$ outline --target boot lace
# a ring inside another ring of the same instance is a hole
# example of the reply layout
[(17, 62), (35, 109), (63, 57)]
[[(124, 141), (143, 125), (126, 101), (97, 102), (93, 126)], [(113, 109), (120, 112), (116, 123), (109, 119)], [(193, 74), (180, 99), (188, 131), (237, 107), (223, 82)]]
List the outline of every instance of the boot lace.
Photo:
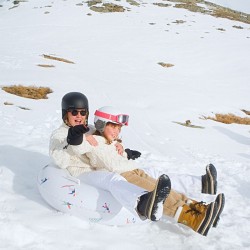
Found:
[(201, 201), (199, 202), (198, 202), (191, 204), (190, 209), (185, 212), (187, 213), (191, 213), (193, 215), (199, 215), (203, 213), (199, 210), (199, 207), (201, 207), (205, 205), (205, 202)]
[(186, 213), (191, 213), (191, 215), (200, 215), (201, 213), (201, 212), (194, 208), (190, 208), (192, 209), (187, 210)]
[(200, 207), (205, 205), (205, 202), (201, 201), (199, 202), (197, 202), (193, 204), (193, 205), (196, 210), (196, 206), (200, 206)]

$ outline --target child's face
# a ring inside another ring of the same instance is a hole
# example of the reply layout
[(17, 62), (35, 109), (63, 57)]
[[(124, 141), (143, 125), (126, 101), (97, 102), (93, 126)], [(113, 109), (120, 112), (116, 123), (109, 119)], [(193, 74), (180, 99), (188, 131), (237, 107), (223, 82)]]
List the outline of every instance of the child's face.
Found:
[[(84, 112), (80, 112), (85, 110), (81, 109), (74, 109), (76, 110), (69, 111), (67, 112), (68, 122), (71, 126), (82, 125), (80, 124), (85, 124), (86, 119), (86, 111)], [(84, 114), (85, 114), (85, 115), (81, 115)]]
[(110, 141), (113, 141), (118, 138), (119, 135), (121, 131), (121, 127), (122, 127), (121, 125), (112, 123), (108, 123), (105, 127), (103, 132), (105, 137)]

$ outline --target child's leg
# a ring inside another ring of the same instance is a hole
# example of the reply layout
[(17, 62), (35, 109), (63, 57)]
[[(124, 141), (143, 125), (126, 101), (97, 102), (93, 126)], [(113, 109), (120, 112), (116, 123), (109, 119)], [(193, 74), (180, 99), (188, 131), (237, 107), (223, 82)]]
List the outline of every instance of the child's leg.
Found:
[[(147, 174), (142, 170), (141, 169), (137, 169), (135, 170), (126, 172), (121, 174), (127, 181), (136, 185), (149, 191), (151, 191), (155, 188), (156, 180)], [(171, 216), (169, 217), (174, 217), (176, 212), (178, 208), (179, 207), (184, 205), (188, 199), (186, 196), (171, 189), (171, 191), (164, 204), (164, 209), (163, 211), (164, 215)]]
[(135, 210), (139, 197), (147, 192), (146, 190), (130, 183), (126, 181), (127, 180), (120, 175), (115, 173), (103, 171), (92, 171), (94, 172), (89, 172), (85, 173), (80, 176), (79, 177), (80, 181), (82, 181), (87, 184), (94, 186), (101, 189), (109, 191), (114, 197), (115, 199), (121, 203), (121, 205), (125, 207), (135, 214), (137, 214)]
[(169, 217), (174, 217), (179, 207), (183, 207), (182, 206), (187, 203), (188, 197), (183, 194), (180, 193), (172, 189), (169, 195), (164, 204), (164, 212), (163, 210), (164, 215), (171, 216)]
[[(189, 227), (200, 234), (206, 235), (213, 224), (217, 222), (222, 210), (224, 206), (223, 200), (220, 205), (219, 199), (207, 205), (195, 205), (196, 204), (201, 204), (196, 202), (194, 204), (193, 201), (186, 196), (172, 189), (169, 195), (164, 203), (164, 215), (170, 216), (175, 218), (177, 222), (185, 225)], [(127, 181), (137, 185), (151, 192), (155, 186), (156, 180), (148, 175), (142, 170), (137, 169), (135, 170), (126, 172), (121, 175), (127, 180)]]
[[(162, 215), (164, 205), (169, 194), (171, 189), (171, 182), (168, 176), (163, 174), (157, 180), (153, 178), (146, 174), (143, 170), (139, 169), (136, 169), (132, 171), (128, 171), (121, 174), (127, 181), (140, 187), (150, 192), (149, 193), (145, 195), (149, 198), (149, 200), (155, 201), (154, 202), (155, 209), (151, 210), (153, 211), (150, 218), (153, 220), (157, 220), (160, 219), (161, 215), (157, 214), (156, 210), (160, 212)], [(138, 206), (140, 202), (144, 202), (141, 196), (139, 201)], [(147, 201), (146, 204), (150, 204), (150, 201)], [(138, 209), (138, 211), (142, 214), (139, 208)], [(160, 192), (158, 193), (155, 192)]]
[(131, 183), (147, 190), (147, 191), (151, 191), (155, 188), (156, 180), (144, 172), (144, 171), (140, 169), (136, 169), (132, 171), (128, 171), (121, 174), (127, 181)]
[[(213, 164), (208, 164), (205, 169), (206, 173), (204, 175), (200, 176), (172, 173), (167, 173), (170, 179), (172, 184), (172, 188), (178, 191), (179, 192), (187, 194), (192, 196), (195, 193), (201, 193), (211, 194), (213, 195), (217, 193), (217, 173), (216, 169)], [(152, 167), (148, 167), (143, 169), (148, 175), (156, 179), (161, 175), (164, 173), (164, 172)]]
[[(171, 173), (167, 173), (167, 174), (171, 180), (172, 188), (173, 189), (179, 192), (192, 195), (192, 194), (201, 192), (201, 184), (202, 184), (201, 180), (201, 176), (197, 176), (182, 174)], [(162, 174), (164, 173), (164, 172), (157, 169), (157, 168), (150, 167), (148, 168), (143, 169), (148, 175), (156, 179)]]

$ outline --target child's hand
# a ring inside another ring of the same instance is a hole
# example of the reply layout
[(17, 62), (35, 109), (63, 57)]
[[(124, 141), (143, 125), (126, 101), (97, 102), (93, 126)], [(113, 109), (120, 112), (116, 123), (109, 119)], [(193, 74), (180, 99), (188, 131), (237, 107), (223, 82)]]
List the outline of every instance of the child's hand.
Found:
[(118, 141), (115, 145), (116, 147), (117, 152), (118, 150), (118, 154), (123, 155), (124, 151), (122, 144), (121, 145)]
[(86, 139), (91, 146), (97, 146), (98, 144), (98, 142), (97, 141), (93, 135), (86, 135)]
[(83, 139), (83, 134), (84, 134), (89, 131), (89, 128), (83, 125), (77, 125), (73, 127), (70, 127), (68, 130), (67, 141), (69, 145), (80, 145), (82, 143)]
[(141, 155), (141, 153), (140, 152), (135, 150), (130, 150), (128, 147), (127, 149), (125, 149), (126, 154), (127, 152), (127, 156), (128, 160), (133, 159), (131, 160), (135, 160), (135, 159), (140, 157)]

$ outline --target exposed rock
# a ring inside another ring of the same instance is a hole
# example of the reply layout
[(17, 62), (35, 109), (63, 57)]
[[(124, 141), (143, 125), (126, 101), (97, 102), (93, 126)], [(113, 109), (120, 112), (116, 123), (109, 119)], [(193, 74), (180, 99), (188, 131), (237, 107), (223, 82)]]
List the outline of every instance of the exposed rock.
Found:
[(173, 67), (174, 65), (169, 63), (159, 62), (158, 64), (162, 66), (163, 67), (168, 68), (169, 67)]
[(103, 4), (103, 5), (99, 7), (95, 6), (91, 6), (90, 8), (92, 11), (105, 13), (114, 12), (124, 12), (125, 10), (126, 9), (122, 6), (114, 4), (108, 3), (107, 3)]
[(212, 12), (202, 7), (196, 5), (196, 4), (189, 3), (185, 4), (187, 3), (184, 4), (175, 4), (175, 6), (173, 7), (178, 8), (183, 8), (193, 12), (199, 12), (205, 14), (205, 13), (208, 14), (209, 12), (209, 14)]
[(15, 105), (13, 103), (9, 102), (4, 102), (4, 105)]
[[(210, 15), (217, 17), (238, 21), (245, 23), (250, 24), (250, 14), (248, 14), (238, 11), (233, 10), (207, 1), (201, 0), (168, 0), (169, 2), (173, 2), (178, 3), (173, 7), (179, 8), (183, 8), (193, 12), (197, 12)], [(206, 5), (206, 8), (197, 5), (197, 3)]]
[(102, 2), (102, 0), (90, 0), (92, 1), (87, 1), (88, 6), (90, 7), (95, 5), (103, 3)]
[[(245, 23), (250, 24), (250, 14), (248, 14), (223, 7), (219, 5), (203, 0), (165, 0), (168, 2), (176, 3), (173, 5), (166, 3), (161, 3), (157, 2), (152, 4), (161, 7), (168, 7), (172, 6), (176, 8), (181, 8), (186, 9), (193, 12), (203, 13), (204, 14), (227, 19), (238, 21)], [(86, 2), (92, 11), (105, 13), (110, 12), (124, 12), (125, 10), (129, 11), (129, 9), (122, 6), (111, 3), (105, 3), (101, 0), (90, 0)], [(130, 5), (139, 6), (142, 4), (140, 3), (134, 0), (126, 0)], [(17, 2), (22, 1), (26, 1), (24, 0), (17, 0)], [(147, 4), (149, 3), (142, 3)]]
[(187, 21), (181, 20), (177, 20), (174, 22), (172, 22), (178, 24), (182, 24), (186, 22)]
[(153, 5), (156, 5), (160, 7), (167, 7), (171, 6), (171, 4), (157, 3), (153, 3)]
[(241, 26), (237, 26), (235, 25), (231, 27), (238, 29), (243, 29), (243, 27)]
[(127, 1), (130, 5), (139, 6), (141, 5), (137, 2), (133, 0), (126, 0), (126, 3)]
[(226, 30), (222, 28), (218, 28), (217, 30), (222, 31), (226, 31)]
[(28, 2), (25, 0), (17, 0), (13, 1), (13, 4), (16, 5), (20, 3), (21, 2)]

